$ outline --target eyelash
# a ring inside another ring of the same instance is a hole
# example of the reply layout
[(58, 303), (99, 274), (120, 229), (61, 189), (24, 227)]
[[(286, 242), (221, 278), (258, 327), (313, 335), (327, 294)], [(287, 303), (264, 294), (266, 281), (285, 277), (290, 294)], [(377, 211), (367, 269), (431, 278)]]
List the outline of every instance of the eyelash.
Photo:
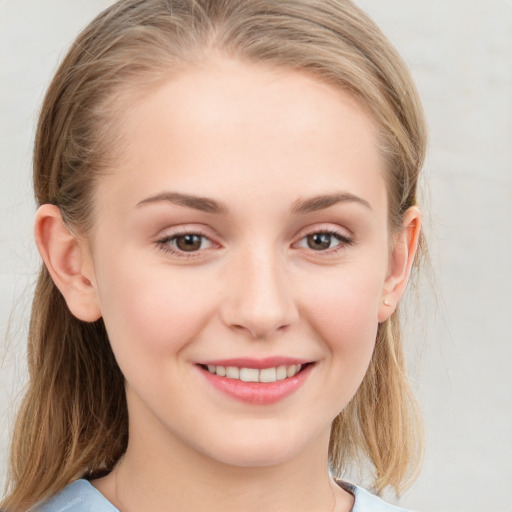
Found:
[[(205, 234), (197, 231), (184, 231), (165, 236), (155, 242), (156, 244), (163, 252), (172, 254), (179, 257), (190, 258), (201, 256), (202, 252), (212, 247), (219, 246)], [(338, 253), (348, 246), (353, 245), (353, 240), (335, 230), (330, 229), (320, 230), (313, 230), (304, 234), (294, 245), (296, 246), (301, 242), (309, 237), (315, 235), (327, 235), (338, 240), (338, 244), (333, 247), (330, 247), (324, 250), (316, 250), (306, 247), (305, 249), (310, 251), (314, 254), (325, 255), (333, 255)], [(208, 241), (210, 245), (208, 248), (195, 250), (189, 252), (181, 250), (172, 246), (171, 243), (175, 243), (177, 239), (187, 236), (196, 236)]]
[(305, 233), (295, 245), (296, 245), (309, 237), (313, 235), (328, 235), (329, 237), (333, 237), (339, 241), (334, 247), (330, 247), (324, 250), (316, 250), (309, 248), (305, 248), (315, 254), (328, 256), (329, 255), (336, 255), (347, 247), (353, 245), (353, 240), (337, 231), (332, 229), (317, 229), (309, 232)]
[(205, 249), (187, 252), (174, 247), (170, 244), (180, 238), (188, 236), (195, 236), (200, 237), (203, 241), (206, 240), (210, 243), (210, 247), (219, 245), (214, 242), (206, 234), (196, 231), (190, 230), (192, 231), (184, 231), (165, 236), (156, 241), (156, 245), (164, 252), (180, 257), (187, 258), (199, 257)]

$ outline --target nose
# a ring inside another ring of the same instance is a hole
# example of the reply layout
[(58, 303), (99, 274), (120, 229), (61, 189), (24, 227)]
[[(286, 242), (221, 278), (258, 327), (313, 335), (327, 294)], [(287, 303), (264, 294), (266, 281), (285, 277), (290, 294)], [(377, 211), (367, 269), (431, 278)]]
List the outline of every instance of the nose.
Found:
[(292, 284), (284, 257), (270, 250), (251, 247), (238, 256), (236, 260), (230, 266), (226, 283), (226, 292), (227, 300), (223, 301), (221, 316), (224, 323), (233, 329), (245, 332), (254, 338), (261, 339), (269, 337), (278, 332), (285, 330), (296, 322), (299, 316), (294, 297)]

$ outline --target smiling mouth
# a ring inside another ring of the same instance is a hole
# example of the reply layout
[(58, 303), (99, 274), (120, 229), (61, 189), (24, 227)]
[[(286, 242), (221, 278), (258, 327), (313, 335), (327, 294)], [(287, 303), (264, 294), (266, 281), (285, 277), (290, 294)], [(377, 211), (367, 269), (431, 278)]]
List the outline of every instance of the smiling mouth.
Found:
[(198, 365), (202, 368), (212, 374), (229, 379), (245, 382), (271, 383), (288, 379), (295, 376), (313, 363), (304, 363), (306, 364), (283, 365), (261, 369), (253, 368), (231, 366), (211, 365)]

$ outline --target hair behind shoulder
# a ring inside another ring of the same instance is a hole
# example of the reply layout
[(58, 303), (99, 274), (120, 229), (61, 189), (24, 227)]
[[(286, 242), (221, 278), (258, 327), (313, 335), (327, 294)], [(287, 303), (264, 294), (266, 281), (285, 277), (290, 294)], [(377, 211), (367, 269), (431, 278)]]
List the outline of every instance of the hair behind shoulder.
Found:
[[(370, 112), (379, 130), (381, 150), (387, 161), (390, 226), (398, 230), (405, 210), (415, 204), (418, 176), (425, 154), (426, 132), (421, 105), (405, 64), (375, 24), (350, 0), (121, 0), (100, 14), (76, 39), (53, 79), (44, 100), (37, 131), (34, 152), (34, 185), (37, 204), (57, 204), (69, 228), (85, 235), (94, 223), (93, 193), (96, 182), (120, 152), (123, 144), (115, 129), (127, 101), (145, 90), (145, 86), (185, 67), (203, 63), (215, 52), (245, 61), (300, 70), (350, 92)], [(30, 382), (16, 423), (12, 448), (9, 489), (1, 508), (11, 512), (24, 511), (80, 476), (93, 477), (111, 470), (127, 446), (128, 424), (123, 377), (115, 361), (102, 320), (90, 324), (74, 319), (45, 268), (42, 269), (34, 297), (28, 345)], [(333, 471), (337, 474), (350, 461), (362, 455), (373, 463), (377, 492), (391, 484), (398, 492), (408, 477), (415, 473), (421, 457), (421, 422), (405, 372), (398, 312), (379, 326), (376, 347), (368, 372), (352, 403), (335, 419), (331, 434), (330, 454)]]

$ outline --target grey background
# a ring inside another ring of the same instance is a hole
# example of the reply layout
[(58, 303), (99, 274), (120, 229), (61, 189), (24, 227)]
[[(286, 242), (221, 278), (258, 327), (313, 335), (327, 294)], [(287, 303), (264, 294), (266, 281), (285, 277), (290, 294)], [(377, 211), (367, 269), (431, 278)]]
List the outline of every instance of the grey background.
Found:
[[(434, 274), (423, 284), (417, 308), (410, 311), (409, 360), (427, 425), (427, 452), (421, 477), (399, 503), (419, 511), (453, 512), (512, 511), (512, 371), (512, 82), (512, 1), (506, 0), (359, 0), (399, 49), (411, 67), (424, 102), (430, 128), (430, 148), (425, 170), (428, 182), (424, 199)], [(69, 43), (83, 26), (110, 1), (106, 0), (0, 0), (0, 427), (0, 485), (5, 477), (9, 431), (25, 377), (24, 349), (31, 291), (39, 262), (31, 236), (34, 208), (30, 187), (30, 156), (37, 111), (44, 89)]]

